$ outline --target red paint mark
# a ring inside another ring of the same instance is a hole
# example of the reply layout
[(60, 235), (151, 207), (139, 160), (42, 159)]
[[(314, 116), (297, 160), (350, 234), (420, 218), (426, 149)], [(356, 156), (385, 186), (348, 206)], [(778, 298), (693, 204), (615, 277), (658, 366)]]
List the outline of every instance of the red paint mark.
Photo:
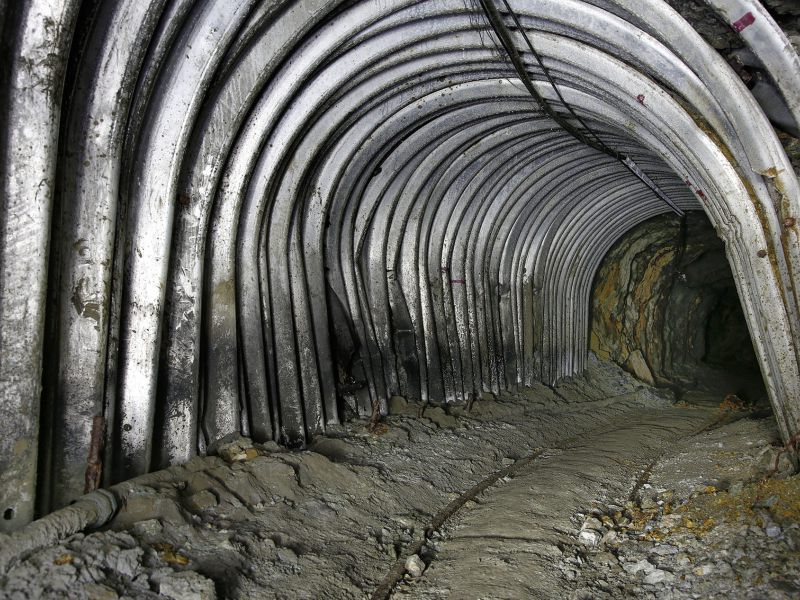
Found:
[(452, 279), (451, 282), (453, 284), (465, 284), (465, 280), (463, 279)]
[(737, 33), (740, 32), (755, 22), (755, 18), (751, 11), (746, 13), (746, 14), (736, 21), (732, 22), (732, 27)]
[(702, 199), (705, 199), (705, 195), (703, 191), (700, 189), (699, 188), (696, 192), (698, 196)]
[(637, 101), (641, 104), (644, 105), (645, 103), (645, 96), (642, 94), (640, 94), (636, 96)]

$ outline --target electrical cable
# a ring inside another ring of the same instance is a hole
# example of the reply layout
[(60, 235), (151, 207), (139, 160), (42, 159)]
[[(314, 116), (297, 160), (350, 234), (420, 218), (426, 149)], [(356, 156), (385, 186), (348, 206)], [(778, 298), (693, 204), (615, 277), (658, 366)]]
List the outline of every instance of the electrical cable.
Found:
[(507, 1), (503, 0), (505, 6), (525, 40), (527, 45), (562, 104), (595, 139), (591, 140), (583, 132), (576, 128), (554, 110), (536, 88), (514, 43), (510, 32), (492, 0), (479, 0), (485, 16), (506, 52), (525, 87), (543, 111), (561, 127), (580, 142), (617, 160), (646, 185), (679, 216), (683, 217), (685, 213), (642, 171), (632, 158), (607, 146), (575, 112), (562, 96), (539, 55), (535, 50), (527, 34)]

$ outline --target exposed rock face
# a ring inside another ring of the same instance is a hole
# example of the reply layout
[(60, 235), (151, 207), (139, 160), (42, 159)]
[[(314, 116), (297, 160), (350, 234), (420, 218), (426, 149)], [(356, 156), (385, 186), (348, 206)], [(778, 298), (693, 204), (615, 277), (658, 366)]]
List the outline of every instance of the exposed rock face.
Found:
[(700, 213), (689, 213), (683, 233), (678, 217), (663, 216), (651, 220), (629, 233), (608, 253), (595, 278), (591, 330), (591, 347), (601, 358), (610, 359), (647, 383), (692, 384), (699, 370), (711, 368), (733, 371), (756, 371), (756, 361), (722, 242), (705, 216)]
[(641, 351), (637, 350), (631, 352), (623, 367), (641, 380), (651, 385), (655, 384), (653, 376)]

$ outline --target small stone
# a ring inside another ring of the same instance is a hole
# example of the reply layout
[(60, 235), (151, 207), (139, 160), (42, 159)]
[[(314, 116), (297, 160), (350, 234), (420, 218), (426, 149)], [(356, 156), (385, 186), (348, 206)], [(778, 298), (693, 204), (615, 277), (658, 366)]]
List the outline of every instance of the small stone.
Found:
[(198, 512), (217, 506), (218, 500), (216, 496), (209, 490), (203, 490), (196, 493), (186, 499), (185, 504), (191, 510)]
[(92, 583), (88, 583), (84, 586), (84, 590), (89, 600), (117, 600), (119, 597), (116, 591), (104, 585)]
[(651, 573), (656, 568), (646, 559), (642, 559), (634, 563), (634, 562), (626, 563), (622, 568), (628, 573), (634, 575), (641, 571), (647, 574)]
[(754, 507), (765, 508), (770, 508), (778, 502), (779, 498), (777, 495), (772, 495), (767, 498), (762, 500), (754, 505)]
[(601, 535), (599, 532), (592, 530), (588, 529), (580, 532), (578, 536), (578, 542), (586, 546), (593, 547), (597, 546), (601, 539)]
[(163, 527), (160, 521), (156, 519), (149, 519), (147, 520), (138, 522), (133, 525), (133, 531), (137, 536), (150, 538), (158, 536), (163, 531)]
[(730, 576), (733, 572), (732, 568), (727, 562), (723, 561), (718, 561), (715, 566), (715, 571), (720, 574), (724, 577)]
[(105, 566), (112, 570), (129, 578), (133, 579), (141, 573), (142, 567), (142, 559), (144, 555), (144, 550), (138, 547), (127, 549), (116, 549), (113, 551), (109, 551), (107, 555), (103, 557)]
[(643, 510), (654, 510), (658, 508), (658, 505), (652, 498), (646, 497), (642, 499), (640, 505)]
[(412, 578), (416, 578), (420, 577), (423, 573), (425, 569), (425, 565), (421, 558), (416, 554), (415, 554), (408, 557), (405, 563), (405, 567), (406, 571)]
[(782, 531), (779, 526), (774, 524), (770, 524), (765, 528), (765, 532), (768, 537), (773, 538), (777, 538), (781, 536)]
[(266, 442), (259, 444), (262, 453), (275, 453), (284, 452), (285, 448), (279, 445), (277, 442), (271, 440)]
[(608, 530), (603, 536), (601, 540), (601, 544), (612, 544), (618, 543), (618, 536), (617, 532), (613, 530)]
[(601, 565), (613, 565), (618, 563), (617, 558), (610, 552), (599, 552), (591, 557), (593, 563)]
[(650, 553), (660, 556), (665, 556), (679, 553), (678, 552), (678, 548), (674, 546), (667, 544), (658, 544), (650, 550)]
[(588, 517), (582, 526), (582, 530), (588, 530), (603, 531), (604, 527), (601, 521), (594, 517)]
[(278, 559), (282, 562), (288, 564), (292, 565), (297, 564), (298, 560), (297, 554), (289, 548), (279, 548), (277, 552)]
[(253, 447), (252, 441), (248, 438), (242, 437), (241, 436), (228, 443), (218, 446), (216, 453), (224, 460), (230, 463), (248, 460), (247, 450)]
[(700, 577), (708, 575), (713, 572), (714, 568), (709, 562), (704, 564), (697, 567), (692, 571), (694, 575)]
[(347, 440), (336, 438), (319, 437), (313, 441), (310, 447), (311, 451), (321, 454), (333, 462), (360, 463), (364, 460), (362, 451), (359, 447)]
[(654, 570), (647, 574), (644, 579), (644, 583), (651, 585), (674, 579), (674, 575), (666, 571), (658, 569), (654, 569)]
[(683, 519), (683, 517), (679, 514), (673, 513), (662, 517), (660, 525), (663, 528), (674, 528), (680, 525)]
[(193, 571), (186, 571), (173, 574), (165, 578), (160, 582), (158, 590), (161, 595), (174, 600), (216, 600), (216, 594), (214, 585), (212, 581)]
[(655, 382), (651, 371), (641, 350), (636, 349), (632, 352), (622, 367), (637, 378), (649, 385), (654, 386)]

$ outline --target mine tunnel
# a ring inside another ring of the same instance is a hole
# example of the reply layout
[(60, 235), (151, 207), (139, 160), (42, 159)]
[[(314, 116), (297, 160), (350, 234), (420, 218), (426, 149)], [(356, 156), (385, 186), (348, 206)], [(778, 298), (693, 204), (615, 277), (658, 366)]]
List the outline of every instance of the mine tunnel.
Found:
[(671, 388), (681, 400), (694, 397), (697, 402), (710, 391), (712, 397), (731, 395), (750, 405), (768, 406), (767, 395), (723, 244), (705, 215), (699, 211), (691, 211), (682, 219), (669, 215), (659, 216), (642, 223), (619, 239), (605, 257), (597, 271), (592, 289), (589, 348), (601, 359), (611, 361), (649, 385)]
[(792, 0), (270, 0), (22, 0), (0, 3), (0, 183), (0, 596), (11, 598), (729, 598), (797, 598), (800, 594), (800, 478), (796, 475), (800, 429), (800, 253), (797, 218), (800, 213), (800, 7)]

